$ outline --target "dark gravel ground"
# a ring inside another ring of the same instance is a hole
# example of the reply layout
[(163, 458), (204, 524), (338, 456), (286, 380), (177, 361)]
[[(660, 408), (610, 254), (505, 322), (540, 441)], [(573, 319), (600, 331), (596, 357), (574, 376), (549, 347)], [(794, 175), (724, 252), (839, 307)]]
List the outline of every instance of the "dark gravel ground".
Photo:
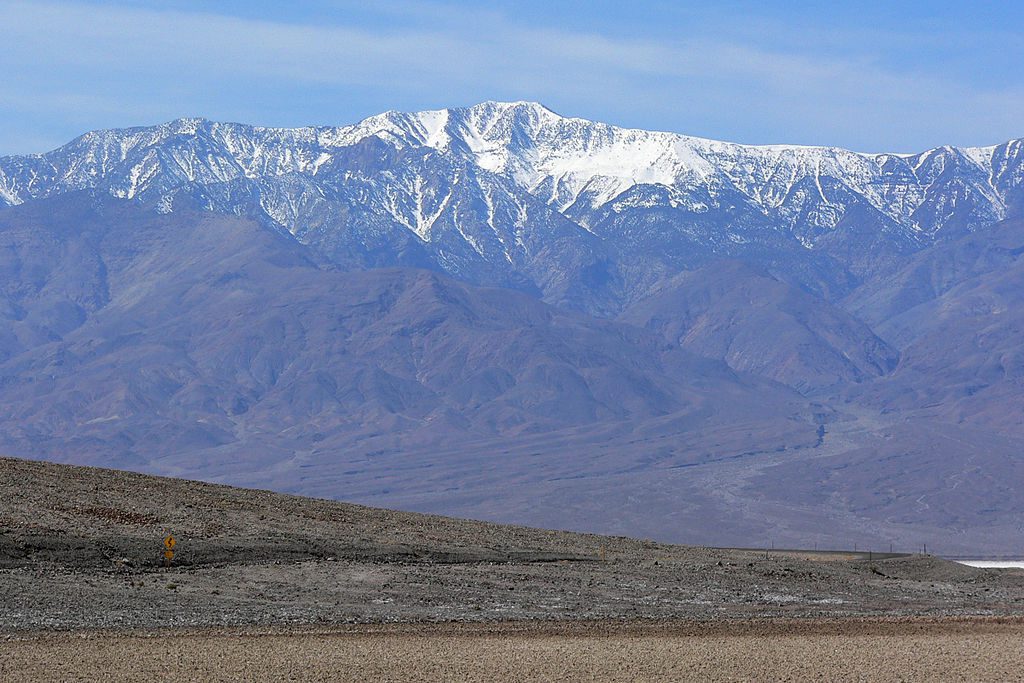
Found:
[[(0, 459), (0, 631), (10, 634), (73, 629), (132, 629), (260, 625), (548, 620), (742, 620), (752, 618), (926, 617), (1024, 615), (1024, 570), (975, 569), (923, 555), (882, 557), (851, 553), (775, 552), (712, 549), (506, 526), (367, 508), (358, 506), (114, 471)], [(173, 566), (161, 567), (162, 537), (171, 530), (178, 540)]]

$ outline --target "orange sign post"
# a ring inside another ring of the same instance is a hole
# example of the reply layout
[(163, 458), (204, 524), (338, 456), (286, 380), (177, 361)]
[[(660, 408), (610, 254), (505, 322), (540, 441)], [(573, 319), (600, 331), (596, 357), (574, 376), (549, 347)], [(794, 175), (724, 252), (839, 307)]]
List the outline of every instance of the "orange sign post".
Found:
[(163, 541), (166, 550), (163, 552), (164, 562), (165, 566), (170, 566), (175, 554), (173, 550), (176, 545), (176, 540), (172, 534), (168, 534)]

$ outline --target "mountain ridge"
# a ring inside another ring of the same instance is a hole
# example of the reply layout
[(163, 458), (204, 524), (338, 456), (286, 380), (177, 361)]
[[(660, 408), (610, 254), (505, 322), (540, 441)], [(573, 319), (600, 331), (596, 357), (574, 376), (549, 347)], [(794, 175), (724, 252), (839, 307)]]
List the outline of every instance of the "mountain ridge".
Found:
[[(979, 148), (940, 147), (917, 154), (864, 154), (833, 147), (734, 144), (665, 132), (625, 128), (559, 115), (540, 104), (486, 102), (469, 107), (408, 113), (386, 112), (343, 127), (270, 128), (186, 118), (155, 126), (91, 132), (45, 154), (0, 158), (0, 201), (12, 204), (90, 187), (170, 211), (176, 196), (186, 195), (206, 209), (228, 214), (253, 215), (283, 228), (335, 261), (363, 266), (412, 265), (437, 269), (474, 283), (535, 289), (545, 301), (611, 316), (658, 284), (648, 274), (662, 272), (667, 278), (721, 256), (755, 260), (779, 273), (801, 273), (795, 284), (812, 291), (845, 293), (851, 285), (891, 265), (885, 252), (906, 253), (986, 227), (1020, 211), (1024, 163), (1020, 140)], [(544, 281), (554, 268), (554, 251), (567, 256), (558, 284)], [(582, 284), (587, 274), (602, 272), (607, 281), (602, 289)], [(873, 240), (882, 258), (864, 259), (858, 254)]]

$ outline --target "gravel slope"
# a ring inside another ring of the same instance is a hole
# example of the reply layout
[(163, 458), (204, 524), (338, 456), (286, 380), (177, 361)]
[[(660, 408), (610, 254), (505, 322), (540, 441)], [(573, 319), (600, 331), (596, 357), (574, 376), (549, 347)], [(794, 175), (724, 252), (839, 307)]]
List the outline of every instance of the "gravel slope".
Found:
[[(1024, 613), (1024, 570), (980, 570), (921, 555), (883, 557), (849, 553), (772, 552), (701, 548), (499, 525), (375, 509), (333, 502), (106, 470), (0, 459), (0, 630), (10, 632), (59, 629), (185, 627), (244, 625), (607, 619), (734, 619), (776, 617), (1018, 615)], [(173, 566), (161, 567), (162, 537), (171, 530), (179, 540)]]

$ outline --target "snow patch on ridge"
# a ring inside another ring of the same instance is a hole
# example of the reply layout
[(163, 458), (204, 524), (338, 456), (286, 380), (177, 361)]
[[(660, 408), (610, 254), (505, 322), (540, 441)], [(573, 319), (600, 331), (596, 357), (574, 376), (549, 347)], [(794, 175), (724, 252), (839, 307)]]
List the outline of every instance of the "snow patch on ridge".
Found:
[[(9, 204), (71, 190), (103, 186), (116, 197), (164, 200), (186, 186), (212, 192), (210, 204), (235, 213), (253, 195), (274, 220), (295, 231), (302, 221), (321, 226), (323, 219), (302, 214), (344, 201), (369, 220), (402, 225), (429, 242), (433, 225), (452, 209), (451, 188), (464, 168), (471, 174), (495, 174), (522, 191), (499, 197), (478, 183), (468, 190), (462, 206), (478, 206), (476, 221), (451, 223), (477, 252), (493, 241), (473, 231), (483, 228), (501, 238), (511, 224), (525, 225), (524, 199), (537, 199), (588, 231), (605, 208), (620, 211), (664, 207), (699, 213), (730, 212), (739, 204), (762, 215), (772, 229), (787, 230), (809, 249), (824, 231), (835, 227), (852, 205), (870, 206), (908, 233), (934, 234), (967, 210), (969, 227), (1006, 216), (1006, 194), (1024, 179), (1020, 143), (963, 149), (942, 147), (919, 154), (865, 154), (837, 148), (788, 145), (751, 146), (663, 132), (624, 128), (563, 116), (532, 102), (485, 102), (471, 107), (410, 113), (386, 112), (343, 127), (266, 128), (185, 118), (152, 127), (91, 132), (46, 155), (0, 158), (0, 201)], [(424, 165), (385, 167), (386, 153), (371, 145), (355, 156), (355, 166), (343, 166), (346, 150), (375, 136), (399, 153), (420, 148), (436, 151)], [(724, 226), (716, 238), (736, 242), (736, 226)], [(334, 217), (354, 215), (349, 209), (337, 209)]]

